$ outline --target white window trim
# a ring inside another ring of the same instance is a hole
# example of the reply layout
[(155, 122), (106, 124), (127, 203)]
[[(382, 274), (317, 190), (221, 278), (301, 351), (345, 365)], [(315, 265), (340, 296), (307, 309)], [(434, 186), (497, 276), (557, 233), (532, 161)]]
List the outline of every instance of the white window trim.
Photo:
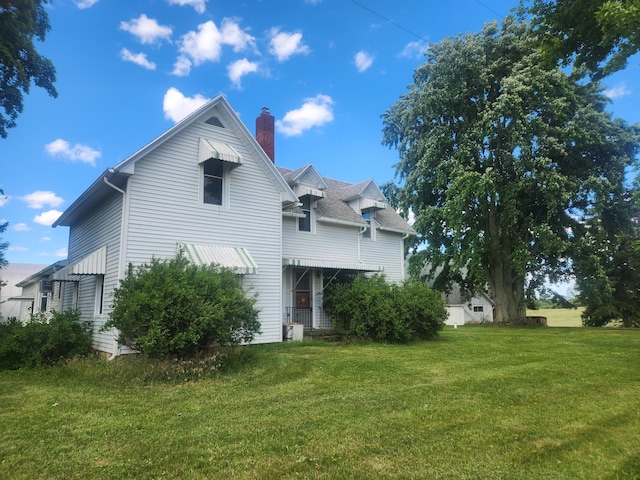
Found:
[(95, 294), (94, 315), (99, 316), (104, 315), (104, 295), (105, 291), (104, 284), (104, 275), (95, 275)]
[(314, 210), (317, 200), (312, 199), (311, 197), (309, 205), (309, 217), (310, 227), (309, 231), (304, 230), (300, 230), (300, 224), (299, 220), (296, 220), (296, 228), (297, 232), (304, 234), (316, 234), (316, 224)]
[(199, 164), (199, 204), (206, 208), (220, 210), (230, 210), (230, 177), (232, 169), (228, 162), (220, 160), (222, 162), (223, 170), (222, 195), (222, 205), (214, 205), (216, 204), (205, 203), (204, 198), (204, 162)]

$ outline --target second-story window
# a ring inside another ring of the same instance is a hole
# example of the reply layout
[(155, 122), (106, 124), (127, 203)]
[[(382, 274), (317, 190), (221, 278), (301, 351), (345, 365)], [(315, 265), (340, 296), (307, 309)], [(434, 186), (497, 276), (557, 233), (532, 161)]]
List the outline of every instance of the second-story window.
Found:
[(362, 217), (367, 221), (368, 225), (368, 226), (363, 232), (361, 237), (366, 238), (370, 239), (372, 235), (371, 226), (371, 215), (370, 211), (367, 210), (362, 212)]
[(223, 203), (223, 192), (224, 166), (223, 161), (216, 159), (211, 159), (204, 162), (204, 185), (203, 200), (205, 204), (222, 205)]
[(311, 232), (311, 200), (310, 196), (305, 196), (300, 199), (302, 204), (300, 208), (305, 215), (305, 218), (299, 218), (298, 229), (305, 232)]

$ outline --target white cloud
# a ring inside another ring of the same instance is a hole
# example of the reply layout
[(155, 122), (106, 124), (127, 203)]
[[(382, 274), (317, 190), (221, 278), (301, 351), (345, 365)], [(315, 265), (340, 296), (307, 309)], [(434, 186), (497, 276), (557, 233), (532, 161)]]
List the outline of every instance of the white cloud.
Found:
[(29, 231), (32, 229), (25, 223), (19, 223), (13, 226), (13, 230), (20, 232), (24, 232)]
[(631, 94), (631, 91), (623, 81), (615, 86), (608, 89), (604, 91), (604, 95), (611, 99), (620, 98)]
[(251, 62), (245, 58), (232, 63), (228, 65), (227, 69), (229, 77), (236, 87), (239, 88), (241, 87), (241, 80), (244, 75), (258, 71), (258, 63)]
[(40, 239), (40, 241), (45, 242), (51, 241), (51, 238), (46, 236)]
[(169, 41), (172, 33), (172, 27), (159, 24), (155, 19), (148, 18), (145, 14), (141, 14), (140, 17), (131, 19), (129, 22), (123, 21), (120, 24), (120, 29), (127, 31), (136, 37), (142, 44), (153, 44), (158, 42), (163, 39)]
[(38, 209), (42, 208), (45, 206), (56, 207), (62, 204), (64, 201), (62, 198), (57, 196), (54, 192), (48, 191), (34, 191), (34, 192), (18, 198), (25, 202), (29, 208)]
[(232, 46), (234, 52), (241, 52), (249, 49), (256, 50), (256, 42), (254, 37), (241, 29), (238, 23), (231, 19), (225, 18), (222, 23), (222, 29), (221, 31), (223, 44)]
[(49, 155), (65, 158), (74, 162), (79, 161), (95, 166), (95, 160), (101, 156), (101, 152), (97, 151), (86, 145), (76, 144), (72, 147), (68, 141), (59, 138), (50, 143), (45, 145), (45, 149)]
[(18, 252), (27, 252), (29, 249), (27, 247), (17, 246), (9, 246), (8, 249), (9, 251)]
[(286, 136), (296, 136), (301, 134), (306, 130), (320, 126), (333, 120), (333, 113), (331, 107), (333, 100), (329, 96), (320, 94), (315, 97), (305, 99), (305, 103), (298, 109), (287, 112), (283, 119), (275, 122), (276, 127), (278, 131)]
[(362, 50), (355, 55), (354, 60), (356, 67), (359, 72), (363, 72), (367, 70), (371, 66), (373, 62), (373, 56)]
[(89, 8), (96, 4), (100, 0), (74, 0), (74, 2), (79, 9), (84, 9)]
[(185, 97), (180, 91), (173, 87), (171, 87), (166, 91), (163, 101), (163, 110), (165, 114), (165, 118), (178, 122), (204, 104), (209, 100), (197, 93), (194, 97)]
[(275, 27), (270, 30), (271, 39), (270, 44), (270, 51), (277, 59), (280, 62), (287, 61), (293, 54), (308, 54), (310, 51), (309, 47), (302, 43), (302, 33), (298, 32), (288, 33), (279, 31), (279, 28)]
[(185, 76), (189, 74), (191, 70), (191, 62), (186, 56), (182, 55), (178, 57), (178, 58), (174, 64), (174, 68), (172, 74), (180, 77)]
[(10, 196), (2, 195), (0, 195), (0, 207), (3, 207), (11, 198)]
[(172, 5), (187, 6), (192, 6), (196, 11), (196, 12), (201, 14), (206, 11), (206, 4), (207, 0), (168, 0), (168, 3)]
[(38, 224), (46, 226), (50, 226), (64, 213), (56, 210), (49, 210), (38, 215), (34, 217), (33, 221)]
[(62, 247), (64, 248), (58, 249), (55, 253), (54, 251), (54, 256), (59, 257), (66, 258), (68, 255), (68, 251), (66, 247)]
[(121, 58), (126, 61), (132, 62), (149, 70), (155, 70), (156, 64), (149, 61), (144, 53), (139, 53), (135, 54), (124, 47), (121, 51)]
[(419, 40), (414, 42), (409, 42), (397, 56), (408, 58), (423, 58), (428, 48), (429, 43), (423, 40)]
[(184, 76), (189, 73), (191, 64), (197, 66), (207, 61), (216, 62), (220, 60), (223, 46), (227, 45), (233, 47), (234, 52), (238, 52), (256, 48), (255, 38), (242, 29), (234, 20), (225, 17), (220, 30), (213, 21), (208, 21), (198, 26), (198, 31), (191, 31), (181, 37), (180, 55), (174, 66), (174, 75)]

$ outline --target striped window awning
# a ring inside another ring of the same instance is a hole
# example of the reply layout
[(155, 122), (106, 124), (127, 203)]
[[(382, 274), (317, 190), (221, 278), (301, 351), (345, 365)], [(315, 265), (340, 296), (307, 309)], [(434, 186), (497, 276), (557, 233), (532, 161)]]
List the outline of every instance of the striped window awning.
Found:
[(237, 274), (258, 274), (258, 266), (254, 259), (246, 248), (240, 247), (221, 246), (213, 245), (189, 244), (180, 243), (179, 247), (183, 249), (187, 257), (193, 262), (198, 265), (203, 265), (216, 264), (231, 269)]
[(79, 280), (70, 276), (85, 275), (106, 275), (106, 265), (107, 247), (105, 246), (75, 261), (71, 261), (68, 266), (52, 274), (52, 279), (55, 281), (75, 281)]
[(356, 262), (345, 262), (325, 260), (315, 259), (287, 258), (283, 258), (283, 266), (292, 266), (312, 268), (320, 268), (342, 270), (367, 271), (370, 272), (380, 272), (384, 271), (384, 267), (379, 265), (367, 264)]
[(231, 146), (225, 143), (215, 141), (203, 138), (200, 138), (198, 161), (199, 164), (211, 159), (218, 159), (233, 164), (234, 167), (242, 164), (242, 159), (239, 153)]

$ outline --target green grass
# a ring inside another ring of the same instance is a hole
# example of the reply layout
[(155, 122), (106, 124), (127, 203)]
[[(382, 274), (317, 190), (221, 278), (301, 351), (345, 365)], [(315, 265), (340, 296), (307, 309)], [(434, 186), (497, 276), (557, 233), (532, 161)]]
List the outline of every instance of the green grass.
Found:
[(340, 345), (312, 342), (251, 347), (254, 361), (240, 372), (185, 384), (148, 383), (136, 371), (136, 363), (84, 361), (61, 367), (30, 371), (0, 372), (0, 479), (173, 479), (269, 479), (273, 478), (372, 479), (382, 478), (485, 479), (631, 479), (640, 477), (640, 330), (571, 328), (513, 328), (486, 326), (447, 328), (436, 341), (401, 346), (364, 344)]
[(548, 323), (549, 326), (558, 327), (582, 327), (582, 323), (581, 314), (585, 307), (580, 307), (576, 309), (550, 309), (528, 310), (527, 315), (547, 317)]

